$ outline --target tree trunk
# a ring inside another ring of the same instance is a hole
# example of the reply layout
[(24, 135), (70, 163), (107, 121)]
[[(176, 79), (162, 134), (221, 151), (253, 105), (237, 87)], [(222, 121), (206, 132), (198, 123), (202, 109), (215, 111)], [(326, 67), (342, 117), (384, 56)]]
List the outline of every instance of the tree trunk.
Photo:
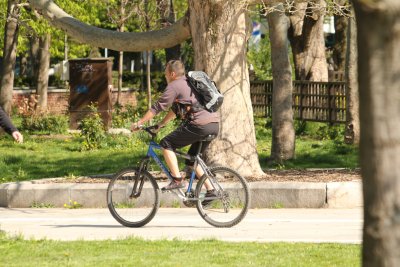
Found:
[[(308, 3), (301, 3), (295, 4), (295, 9), (294, 14), (290, 16), (291, 24), (289, 31), (289, 36), (292, 48), (295, 66), (295, 75), (297, 80), (324, 81), (328, 81), (328, 69), (325, 52), (325, 43), (323, 29), (324, 12), (320, 8), (316, 10), (312, 10), (312, 6), (310, 2)], [(321, 7), (326, 5), (325, 0), (315, 0), (314, 2)]]
[[(162, 26), (165, 27), (169, 26), (176, 22), (176, 18), (172, 0), (157, 0), (160, 12), (161, 22)], [(168, 48), (165, 49), (166, 55), (166, 62), (167, 62), (174, 59), (180, 59), (180, 44), (179, 44), (172, 47)]]
[[(151, 59), (149, 50), (147, 50), (146, 53), (146, 81), (147, 87), (146, 85), (147, 90), (148, 108), (149, 110), (151, 107), (152, 102), (151, 95), (151, 68), (150, 61)], [(150, 32), (150, 26), (149, 7), (149, 0), (145, 0), (144, 4), (145, 6), (145, 23), (147, 33), (149, 30)]]
[(189, 0), (190, 26), (195, 56), (195, 69), (205, 71), (216, 83), (224, 95), (224, 103), (219, 110), (221, 117), (220, 132), (218, 138), (212, 142), (206, 154), (208, 161), (212, 164), (220, 164), (230, 166), (245, 176), (262, 174), (257, 153), (252, 107), (250, 97), (250, 87), (248, 69), (246, 62), (246, 51), (247, 41), (250, 34), (250, 24), (246, 17), (245, 10), (238, 1), (207, 1)]
[(32, 78), (32, 82), (31, 86), (37, 86), (37, 85), (33, 83), (36, 83), (38, 79), (39, 61), (39, 38), (36, 36), (32, 36), (29, 38), (30, 46), (30, 51), (29, 49), (30, 57), (31, 70), (30, 74)]
[(271, 159), (276, 162), (281, 163), (282, 161), (294, 158), (295, 154), (295, 137), (292, 104), (292, 73), (288, 51), (288, 39), (287, 34), (290, 22), (288, 18), (283, 11), (284, 9), (282, 3), (275, 6), (275, 11), (267, 15), (270, 34), (272, 70), (273, 78), (272, 121), (272, 140)]
[(3, 69), (1, 79), (0, 106), (1, 105), (6, 113), (11, 114), (12, 100), (13, 89), (14, 83), (14, 72), (16, 61), (16, 52), (18, 36), (18, 29), (19, 31), (18, 21), (20, 13), (20, 8), (18, 7), (19, 1), (9, 0), (7, 10), (7, 20), (5, 26), (4, 36), (3, 65)]
[(146, 83), (147, 93), (148, 105), (148, 109), (150, 109), (152, 104), (151, 85), (151, 67), (150, 62), (151, 58), (150, 55), (150, 51), (146, 51)]
[(357, 77), (358, 77), (357, 60), (357, 33), (356, 24), (353, 11), (352, 16), (346, 19), (349, 20), (347, 28), (348, 34), (347, 38), (346, 72), (345, 70), (346, 76), (347, 87), (346, 94), (346, 126), (344, 138), (346, 143), (351, 144), (359, 144), (360, 134), (359, 109), (359, 89)]
[(337, 15), (334, 17), (335, 21), (335, 43), (333, 47), (333, 52), (332, 56), (334, 64), (334, 70), (340, 72), (345, 73), (346, 61), (347, 40), (348, 30), (348, 24), (349, 20), (347, 17), (343, 16), (337, 16)]
[(21, 55), (20, 60), (20, 74), (18, 74), (22, 77), (26, 77), (27, 76), (27, 72), (28, 68), (27, 69), (28, 63), (27, 54), (23, 53), (25, 54)]
[(123, 77), (123, 55), (124, 55), (123, 51), (120, 51), (119, 54), (118, 71), (118, 86), (117, 99), (116, 103), (118, 104), (120, 103), (120, 99), (122, 90), (123, 82), (122, 75)]
[(400, 266), (400, 181), (400, 129), (399, 125), (400, 117), (400, 33), (400, 2), (391, 0), (378, 0), (374, 1), (354, 0), (358, 39), (358, 59), (360, 96), (360, 124), (361, 128), (360, 145), (360, 158), (363, 182), (364, 212), (363, 245), (362, 258), (363, 266)]
[(47, 99), (48, 83), (49, 77), (48, 75), (50, 59), (50, 40), (51, 38), (50, 33), (40, 37), (39, 44), (40, 48), (39, 61), (39, 68), (37, 84), (38, 103), (38, 107), (41, 112), (45, 112), (47, 109)]
[(68, 60), (69, 49), (68, 38), (68, 37), (65, 33), (64, 36), (64, 60)]

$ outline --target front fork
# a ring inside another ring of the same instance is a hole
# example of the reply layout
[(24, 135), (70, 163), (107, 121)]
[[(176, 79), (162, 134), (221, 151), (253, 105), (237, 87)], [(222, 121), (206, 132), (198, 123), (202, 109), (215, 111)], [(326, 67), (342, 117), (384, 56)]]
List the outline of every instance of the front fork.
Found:
[(140, 164), (134, 179), (135, 181), (133, 186), (132, 191), (129, 197), (130, 198), (138, 198), (141, 194), (143, 188), (145, 176), (141, 175), (143, 171), (146, 171), (147, 169), (150, 158), (148, 157), (147, 157), (143, 159)]

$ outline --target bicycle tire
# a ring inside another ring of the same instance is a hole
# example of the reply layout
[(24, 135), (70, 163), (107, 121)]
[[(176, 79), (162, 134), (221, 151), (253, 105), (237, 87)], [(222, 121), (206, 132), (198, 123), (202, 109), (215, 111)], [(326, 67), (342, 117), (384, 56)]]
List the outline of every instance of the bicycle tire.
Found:
[[(197, 185), (195, 194), (198, 199), (196, 206), (200, 215), (206, 222), (215, 227), (226, 228), (236, 225), (243, 220), (247, 213), (250, 203), (250, 191), (247, 183), (244, 177), (243, 177), (238, 173), (230, 168), (221, 166), (220, 166), (210, 168), (210, 171), (214, 176), (211, 178), (205, 175), (201, 178)], [(217, 198), (211, 201), (211, 203), (206, 206), (204, 202), (206, 190), (204, 183), (209, 179), (216, 189)], [(219, 184), (222, 188), (222, 190), (217, 189)]]
[(151, 221), (157, 212), (160, 205), (160, 200), (159, 196), (160, 190), (157, 183), (152, 175), (146, 171), (142, 171), (141, 176), (144, 180), (143, 188), (139, 197), (135, 198), (130, 198), (134, 182), (135, 182), (136, 176), (138, 170), (134, 168), (129, 168), (122, 170), (115, 175), (110, 182), (107, 189), (107, 205), (110, 212), (115, 219), (121, 224), (127, 227), (142, 227)]

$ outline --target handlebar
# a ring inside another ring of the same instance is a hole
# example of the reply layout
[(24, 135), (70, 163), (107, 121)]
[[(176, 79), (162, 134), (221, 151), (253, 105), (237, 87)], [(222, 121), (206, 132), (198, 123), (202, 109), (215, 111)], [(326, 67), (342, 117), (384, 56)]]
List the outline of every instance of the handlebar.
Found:
[(145, 131), (151, 135), (152, 140), (154, 140), (154, 138), (155, 138), (157, 134), (157, 129), (158, 131), (159, 127), (158, 125), (154, 125), (146, 127), (142, 125), (141, 124), (138, 128), (141, 130)]

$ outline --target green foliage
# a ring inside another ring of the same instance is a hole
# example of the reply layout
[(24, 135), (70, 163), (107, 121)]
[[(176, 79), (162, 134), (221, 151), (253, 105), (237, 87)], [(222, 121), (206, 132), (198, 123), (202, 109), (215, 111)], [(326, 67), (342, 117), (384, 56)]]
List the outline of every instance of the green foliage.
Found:
[[(146, 84), (146, 74), (144, 74), (140, 72), (130, 72), (126, 71), (124, 72), (123, 73), (122, 78), (124, 82), (124, 86), (136, 89), (141, 89), (142, 85)], [(167, 85), (164, 74), (163, 72), (151, 72), (150, 78), (151, 82), (152, 89), (156, 91), (164, 91)], [(113, 72), (114, 77), (113, 80), (114, 78), (113, 84), (117, 84), (116, 80), (117, 80), (118, 73), (117, 72)]]
[(103, 143), (106, 138), (106, 134), (102, 118), (101, 117), (96, 105), (93, 104), (89, 106), (90, 114), (83, 119), (80, 123), (78, 128), (82, 131), (80, 134), (84, 139), (81, 146), (82, 150), (92, 150), (101, 148)]
[(192, 39), (189, 39), (182, 43), (181, 48), (182, 59), (185, 65), (186, 70), (193, 70), (194, 68), (194, 52), (192, 43)]
[(294, 123), (295, 135), (297, 136), (301, 135), (305, 135), (306, 134), (306, 130), (307, 122), (305, 121), (299, 120), (295, 120)]
[(295, 126), (296, 134), (299, 135), (307, 136), (314, 139), (319, 140), (338, 140), (340, 141), (344, 139), (344, 134), (345, 128), (344, 124), (328, 125), (330, 124), (325, 123), (311, 122), (307, 122), (295, 121)]
[(68, 125), (69, 119), (66, 115), (52, 115), (46, 114), (34, 113), (32, 114), (28, 114), (22, 115), (21, 130), (27, 131), (33, 133), (59, 134), (65, 133), (68, 129)]
[(309, 122), (303, 122), (295, 120), (296, 143), (295, 154), (295, 159), (289, 160), (279, 164), (267, 161), (271, 155), (272, 131), (271, 119), (259, 118), (255, 118), (255, 124), (257, 144), (257, 150), (259, 154), (260, 161), (262, 168), (275, 168), (279, 169), (308, 168), (355, 168), (359, 167), (358, 156), (358, 146), (345, 144), (343, 136), (344, 125), (330, 125), (325, 123)]
[(65, 203), (63, 206), (65, 207), (63, 208), (72, 209), (78, 209), (83, 207), (82, 204), (81, 204), (76, 201), (72, 201), (74, 200), (70, 199), (68, 204)]
[(247, 54), (248, 60), (252, 66), (254, 70), (257, 80), (272, 80), (272, 70), (271, 53), (271, 49), (270, 42), (268, 36), (264, 37), (266, 38), (262, 38), (258, 46), (250, 46), (249, 50)]
[(139, 109), (133, 106), (128, 104), (128, 105), (123, 106), (119, 104), (115, 104), (112, 116), (112, 127), (117, 128), (124, 128), (129, 127), (131, 123), (137, 120), (140, 115), (139, 113)]
[(54, 204), (48, 203), (43, 203), (33, 202), (31, 206), (29, 207), (32, 208), (54, 208), (55, 206)]

